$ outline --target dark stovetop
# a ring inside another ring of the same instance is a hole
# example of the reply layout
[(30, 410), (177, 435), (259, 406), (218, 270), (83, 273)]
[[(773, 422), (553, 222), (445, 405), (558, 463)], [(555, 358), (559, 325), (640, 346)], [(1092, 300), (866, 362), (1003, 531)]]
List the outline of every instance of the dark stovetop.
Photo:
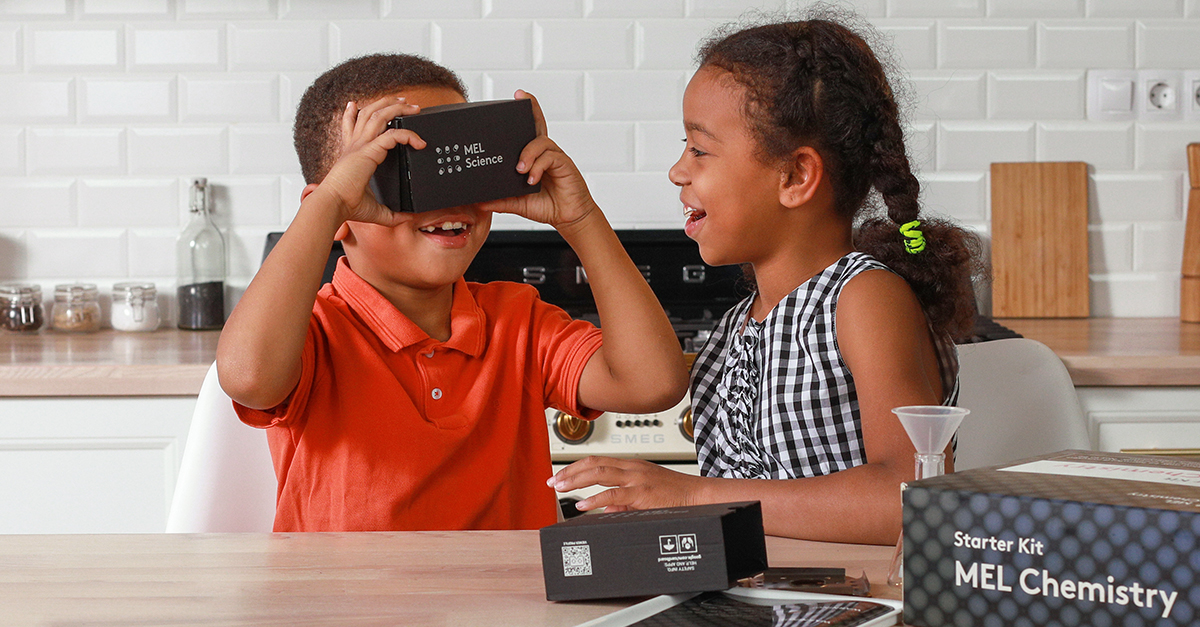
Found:
[(974, 343), (1002, 339), (1019, 338), (1024, 336), (996, 322), (988, 316), (977, 315), (972, 336), (960, 342), (961, 344)]

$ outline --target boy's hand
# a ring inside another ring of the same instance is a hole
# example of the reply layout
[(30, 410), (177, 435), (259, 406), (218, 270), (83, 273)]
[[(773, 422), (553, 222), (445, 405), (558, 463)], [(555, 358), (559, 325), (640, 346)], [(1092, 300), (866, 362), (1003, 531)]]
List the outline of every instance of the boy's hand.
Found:
[(517, 171), (527, 175), (530, 184), (541, 182), (541, 192), (483, 203), (479, 207), (490, 211), (515, 214), (556, 227), (566, 226), (577, 222), (598, 209), (579, 171), (573, 162), (547, 135), (547, 127), (543, 113), (537, 100), (532, 94), (519, 90), (514, 94), (517, 99), (531, 99), (535, 123), (536, 137), (522, 151), (516, 167)]
[(342, 212), (342, 221), (370, 222), (390, 226), (412, 219), (410, 215), (394, 212), (378, 202), (368, 187), (370, 179), (389, 151), (397, 145), (409, 145), (418, 149), (423, 149), (427, 143), (411, 130), (387, 128), (388, 123), (397, 116), (418, 114), (419, 106), (406, 103), (405, 98), (380, 98), (358, 110), (355, 102), (348, 102), (341, 119), (341, 146), (337, 160), (315, 192), (329, 194)]

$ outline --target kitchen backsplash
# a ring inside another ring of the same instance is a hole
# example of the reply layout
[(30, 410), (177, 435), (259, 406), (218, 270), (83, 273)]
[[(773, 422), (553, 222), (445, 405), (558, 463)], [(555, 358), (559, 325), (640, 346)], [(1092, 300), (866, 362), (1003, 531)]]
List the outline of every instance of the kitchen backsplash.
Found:
[[(136, 279), (157, 282), (160, 294), (173, 294), (175, 240), (187, 218), (186, 197), (190, 177), (206, 176), (214, 187), (215, 215), (229, 238), (231, 295), (235, 298), (257, 269), (266, 233), (286, 228), (304, 187), (289, 136), (295, 103), (317, 74), (343, 59), (378, 50), (421, 53), (461, 73), (474, 100), (510, 97), (520, 87), (539, 96), (553, 136), (578, 163), (600, 205), (618, 228), (681, 228), (681, 206), (665, 172), (681, 152), (680, 102), (697, 42), (714, 27), (755, 8), (797, 7), (804, 1), (664, 0), (0, 0), (0, 279), (38, 282), (49, 295), (57, 282), (96, 282), (105, 295), (114, 282)], [(1090, 238), (1093, 316), (1178, 316), (1187, 143), (1200, 141), (1200, 122), (1088, 122), (1085, 114), (1087, 69), (1200, 69), (1200, 0), (860, 0), (852, 5), (893, 39), (915, 91), (910, 144), (924, 184), (924, 205), (987, 233), (989, 218), (988, 167), (992, 161), (1077, 160), (1091, 164)], [(493, 228), (534, 228), (531, 223), (504, 215)]]

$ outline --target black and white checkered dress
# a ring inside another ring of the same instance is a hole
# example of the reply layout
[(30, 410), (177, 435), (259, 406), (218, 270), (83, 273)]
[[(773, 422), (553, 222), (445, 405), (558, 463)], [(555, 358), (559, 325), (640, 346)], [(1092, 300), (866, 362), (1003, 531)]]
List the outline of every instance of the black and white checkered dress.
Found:
[[(703, 476), (784, 479), (825, 475), (866, 463), (855, 384), (836, 345), (835, 312), (840, 291), (851, 278), (866, 270), (889, 268), (865, 253), (851, 252), (788, 294), (760, 324), (748, 316), (754, 294), (726, 312), (695, 361), (691, 377), (692, 404), (698, 457)], [(944, 404), (952, 404), (957, 398), (957, 352), (948, 338), (936, 344), (944, 390), (948, 390)]]

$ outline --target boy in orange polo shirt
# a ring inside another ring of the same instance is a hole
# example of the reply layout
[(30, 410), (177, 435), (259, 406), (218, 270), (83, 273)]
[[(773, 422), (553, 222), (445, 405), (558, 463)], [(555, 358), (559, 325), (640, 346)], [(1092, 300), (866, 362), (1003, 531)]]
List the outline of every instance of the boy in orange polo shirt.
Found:
[[(515, 169), (542, 185), (538, 194), (417, 214), (391, 212), (368, 191), (368, 180), (389, 149), (403, 143), (420, 150), (426, 143), (411, 131), (385, 128), (389, 120), (432, 106), (465, 101), (465, 89), (455, 74), (422, 58), (405, 55), (375, 55), (349, 60), (319, 77), (300, 100), (294, 136), (306, 181), (298, 213), (249, 286), (222, 331), (217, 356), (219, 378), (244, 423), (266, 429), (279, 484), (276, 531), (317, 531), (538, 528), (557, 520), (555, 493), (545, 484), (551, 473), (545, 406), (592, 418), (601, 411), (646, 412), (666, 409), (682, 398), (687, 384), (683, 357), (666, 316), (594, 201), (573, 162), (549, 139), (539, 105), (532, 103), (539, 135), (526, 146)], [(489, 232), (492, 212), (511, 212), (554, 227), (576, 251), (588, 275), (604, 331), (540, 300), (534, 287), (515, 283), (468, 284), (462, 277)], [(330, 285), (320, 286), (332, 241), (341, 240), (346, 250)]]

